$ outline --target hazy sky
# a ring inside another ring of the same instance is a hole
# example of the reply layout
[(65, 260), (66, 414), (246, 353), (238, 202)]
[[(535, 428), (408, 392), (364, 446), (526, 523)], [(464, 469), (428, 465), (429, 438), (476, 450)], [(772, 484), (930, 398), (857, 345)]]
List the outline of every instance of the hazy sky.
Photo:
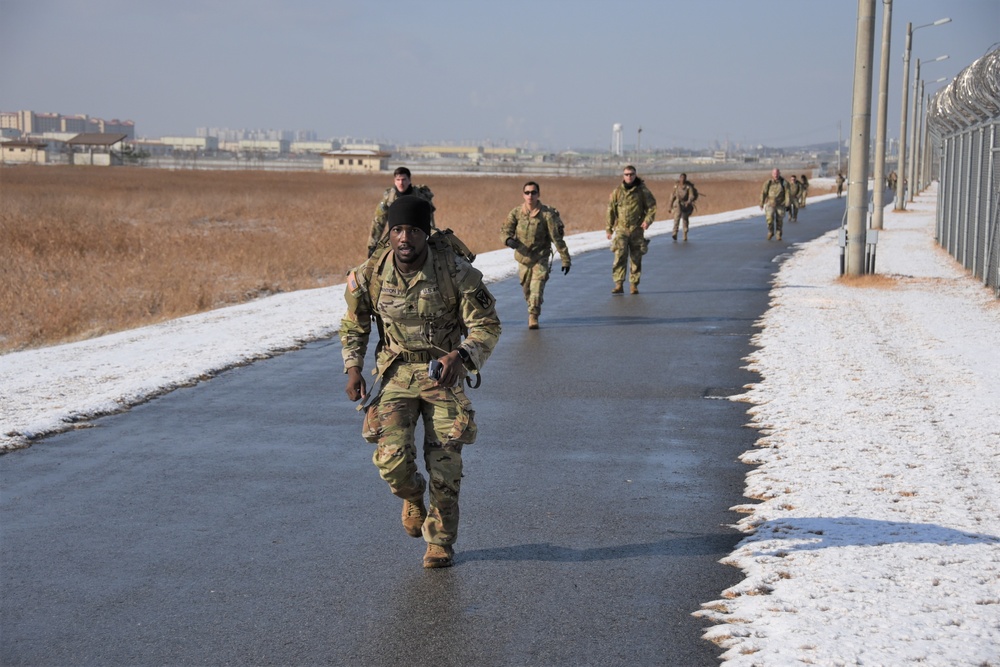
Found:
[[(612, 124), (623, 123), (625, 145), (634, 145), (640, 126), (642, 148), (705, 147), (714, 141), (783, 146), (849, 138), (858, 4), (855, 0), (420, 0), (241, 0), (0, 0), (0, 111), (29, 110), (134, 120), (137, 136), (193, 135), (196, 127), (315, 130), (321, 138), (357, 137), (390, 142), (530, 142), (552, 149), (610, 147)], [(893, 0), (888, 136), (898, 137), (905, 29), (949, 16), (953, 23), (919, 29), (913, 33), (913, 63), (921, 57), (927, 93), (945, 84), (928, 83), (942, 76), (951, 77), (1000, 44), (1000, 0)], [(877, 99), (883, 1), (876, 0), (873, 100)], [(947, 53), (949, 61), (928, 62)]]

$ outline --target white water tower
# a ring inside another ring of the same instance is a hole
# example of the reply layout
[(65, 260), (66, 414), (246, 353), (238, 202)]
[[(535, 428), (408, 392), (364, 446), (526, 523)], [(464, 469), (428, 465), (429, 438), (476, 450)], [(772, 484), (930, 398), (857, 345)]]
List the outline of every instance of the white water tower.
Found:
[(612, 130), (612, 154), (616, 156), (623, 156), (623, 128), (621, 123), (614, 123)]

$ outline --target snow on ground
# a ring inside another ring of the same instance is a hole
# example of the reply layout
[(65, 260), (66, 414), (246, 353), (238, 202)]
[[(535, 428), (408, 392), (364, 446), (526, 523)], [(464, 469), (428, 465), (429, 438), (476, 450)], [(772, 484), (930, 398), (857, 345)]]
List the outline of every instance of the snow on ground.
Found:
[[(739, 527), (749, 534), (725, 561), (742, 570), (747, 578), (695, 613), (715, 623), (705, 635), (725, 647), (724, 665), (855, 664), (1000, 665), (1000, 311), (1000, 302), (933, 242), (934, 190), (901, 213), (886, 212), (876, 259), (877, 278), (868, 286), (849, 286), (839, 279), (839, 250), (834, 232), (803, 246), (781, 268), (748, 364), (762, 379), (734, 400), (745, 401), (762, 439), (746, 454), (748, 499)], [(24, 446), (37, 436), (69, 429), (221, 372), (334, 334), (343, 313), (343, 285), (281, 295), (87, 341), (0, 356), (0, 450)], [(490, 282), (516, 275), (512, 251), (505, 249), (483, 254), (475, 262)], [(692, 227), (743, 219), (760, 225), (757, 206), (730, 213), (692, 218)], [(609, 247), (603, 231), (568, 238), (573, 254)], [(650, 235), (669, 233), (673, 222), (661, 221), (652, 226)]]
[(762, 433), (757, 447), (741, 459), (756, 466), (748, 474), (746, 496), (763, 501), (738, 508), (749, 513), (739, 524), (749, 534), (725, 562), (742, 569), (747, 577), (697, 614), (721, 622), (705, 635), (726, 647), (725, 665), (1000, 665), (1000, 301), (933, 242), (934, 192), (909, 207), (910, 213), (886, 213), (876, 259), (876, 273), (886, 278), (869, 287), (849, 286), (835, 279), (840, 255), (834, 234), (805, 246), (783, 265), (754, 343), (761, 347), (746, 360), (763, 379), (737, 399), (751, 403), (752, 422)]

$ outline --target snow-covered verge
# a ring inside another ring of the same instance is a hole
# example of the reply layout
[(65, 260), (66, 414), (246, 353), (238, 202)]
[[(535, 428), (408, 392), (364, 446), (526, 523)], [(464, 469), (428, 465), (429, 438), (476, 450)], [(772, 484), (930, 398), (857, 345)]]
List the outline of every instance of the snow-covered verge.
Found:
[(724, 562), (744, 570), (746, 578), (695, 614), (720, 622), (705, 635), (725, 648), (726, 666), (809, 664), (836, 665), (1000, 665), (1000, 301), (933, 242), (933, 213), (936, 197), (933, 190), (902, 214), (887, 211), (877, 253), (877, 275), (855, 285), (838, 280), (839, 254), (835, 233), (805, 246), (782, 266), (748, 366), (763, 378), (736, 400), (751, 403), (752, 424), (761, 431), (758, 447), (741, 458), (754, 467), (747, 477), (746, 496), (761, 502), (733, 508), (748, 514), (738, 524), (748, 535)]

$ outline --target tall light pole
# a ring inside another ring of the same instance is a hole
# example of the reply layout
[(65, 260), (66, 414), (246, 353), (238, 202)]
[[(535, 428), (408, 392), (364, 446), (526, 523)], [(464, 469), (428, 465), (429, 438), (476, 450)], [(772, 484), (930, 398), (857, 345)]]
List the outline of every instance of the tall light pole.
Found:
[[(918, 133), (918, 140), (917, 155), (920, 156), (917, 166), (916, 184), (917, 190), (920, 191), (927, 185), (929, 168), (928, 160), (929, 156), (928, 143), (929, 138), (926, 125), (930, 98), (930, 93), (924, 98), (924, 81), (921, 79), (919, 89), (921, 97), (920, 126)], [(948, 80), (947, 77), (941, 77), (930, 83), (940, 83)]]
[(911, 23), (907, 23), (907, 28), (904, 55), (904, 70), (901, 109), (901, 121), (899, 141), (899, 153), (897, 167), (897, 188), (895, 209), (900, 210), (905, 209), (904, 193), (906, 140), (909, 85), (910, 68), (909, 64), (912, 42), (912, 33), (916, 30), (927, 27), (945, 24), (950, 22), (951, 18), (943, 18), (931, 23), (922, 25), (914, 28)]
[[(916, 189), (916, 165), (917, 143), (917, 130), (919, 123), (919, 115), (918, 109), (920, 105), (922, 95), (918, 90), (920, 79), (921, 60), (917, 59), (914, 81), (913, 116), (911, 126), (910, 144), (911, 148), (908, 163), (908, 178), (909, 182), (908, 193), (908, 201), (913, 202)], [(927, 62), (936, 62), (948, 59), (949, 55), (943, 55)]]
[(849, 275), (863, 275), (866, 271), (865, 262), (868, 171), (872, 74), (875, 14), (875, 0), (858, 0), (858, 12), (851, 131), (846, 224), (847, 228), (846, 271)]
[(871, 225), (873, 229), (879, 230), (883, 228), (883, 219), (885, 180), (885, 143), (887, 111), (889, 61), (891, 33), (892, 0), (883, 0), (883, 29), (881, 50), (879, 90), (876, 129), (875, 159), (874, 168), (873, 207)]

